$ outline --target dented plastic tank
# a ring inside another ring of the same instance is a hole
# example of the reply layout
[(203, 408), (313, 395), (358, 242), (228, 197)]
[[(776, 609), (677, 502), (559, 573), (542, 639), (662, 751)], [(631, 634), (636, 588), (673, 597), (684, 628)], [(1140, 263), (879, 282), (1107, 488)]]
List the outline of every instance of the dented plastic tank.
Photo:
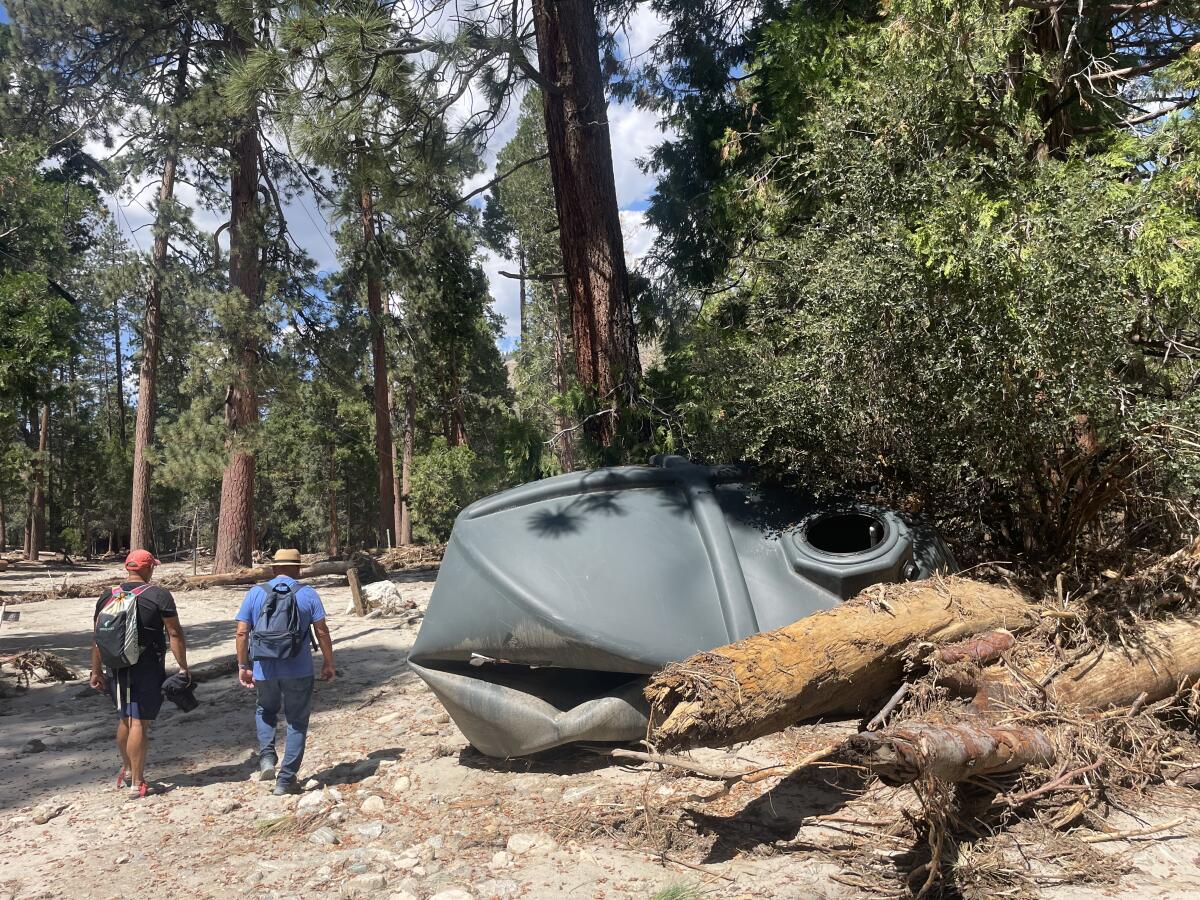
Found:
[(484, 754), (501, 757), (526, 755), (574, 741), (630, 741), (645, 737), (648, 711), (642, 693), (646, 676), (669, 662), (783, 625), (837, 604), (871, 584), (919, 578), (954, 565), (948, 550), (933, 534), (915, 528), (894, 511), (863, 505), (823, 506), (795, 491), (753, 485), (744, 468), (701, 466), (667, 455), (650, 464), (568, 474), (511, 489), (469, 505), (456, 521), (424, 622), (410, 655), (410, 664), (432, 689), (471, 743)]

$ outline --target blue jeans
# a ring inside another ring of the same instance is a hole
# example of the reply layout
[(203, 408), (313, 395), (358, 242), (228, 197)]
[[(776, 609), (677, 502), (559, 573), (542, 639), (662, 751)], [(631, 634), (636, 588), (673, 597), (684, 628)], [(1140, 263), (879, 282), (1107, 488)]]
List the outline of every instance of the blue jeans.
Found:
[(314, 678), (309, 676), (301, 678), (284, 678), (254, 681), (257, 694), (256, 725), (260, 756), (271, 756), (277, 758), (275, 743), (279, 712), (282, 708), (287, 723), (284, 758), (277, 771), (278, 781), (294, 781), (302, 763), (312, 703)]

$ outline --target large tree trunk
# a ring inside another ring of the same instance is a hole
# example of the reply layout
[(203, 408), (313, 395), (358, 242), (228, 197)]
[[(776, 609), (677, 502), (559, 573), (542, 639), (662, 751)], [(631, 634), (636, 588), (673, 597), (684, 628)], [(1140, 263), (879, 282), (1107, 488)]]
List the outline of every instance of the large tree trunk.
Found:
[(540, 68), (544, 83), (542, 95), (563, 262), (571, 308), (572, 333), (579, 379), (597, 413), (609, 409), (613, 414), (598, 415), (586, 421), (585, 430), (596, 442), (607, 447), (615, 433), (615, 412), (620, 404), (631, 397), (640, 370), (617, 203), (603, 77), (600, 67), (596, 15), (593, 0), (532, 0)]
[[(149, 548), (153, 542), (151, 504), (151, 469), (147, 453), (154, 442), (156, 390), (162, 326), (161, 308), (163, 283), (169, 246), (171, 210), (178, 159), (178, 139), (173, 133), (166, 152), (158, 197), (152, 257), (152, 268), (143, 323), (143, 352), (139, 376), (138, 399), (135, 424), (130, 534), (130, 548)], [(189, 29), (180, 48), (172, 106), (177, 107), (182, 101), (186, 90), (190, 33)]]
[(373, 359), (373, 398), (375, 418), (375, 442), (377, 459), (378, 511), (378, 546), (383, 546), (394, 524), (393, 442), (390, 417), (388, 365), (383, 317), (382, 298), (375, 237), (375, 224), (372, 195), (369, 187), (363, 186), (361, 193), (361, 217), (364, 239), (364, 252)]
[[(393, 433), (393, 439), (391, 443), (391, 461), (392, 477), (394, 490), (392, 515), (395, 540), (398, 547), (402, 542), (403, 511), (402, 490), (399, 467), (399, 449)], [(394, 391), (389, 379), (388, 394), (389, 420), (394, 425), (396, 418), (395, 400)], [(403, 433), (401, 438), (403, 442)]]
[(0, 494), (0, 553), (7, 553), (7, 537), (6, 510), (4, 498)]
[(853, 600), (780, 629), (755, 635), (742, 641), (671, 664), (651, 678), (645, 693), (651, 703), (652, 743), (663, 749), (686, 746), (719, 746), (749, 740), (816, 717), (857, 712), (882, 703), (901, 682), (908, 652), (918, 643), (951, 641), (1000, 627), (1018, 632), (1037, 621), (1029, 602), (1012, 590), (959, 578), (939, 580), (871, 588)]
[(328, 463), (327, 478), (328, 500), (329, 533), (328, 540), (328, 553), (332, 556), (340, 556), (340, 541), (336, 482), (335, 447), (331, 443), (328, 447)]
[[(258, 407), (255, 383), (259, 348), (251, 334), (239, 333), (233, 336), (232, 357), (237, 368), (226, 396), (225, 420), (229, 435), (227, 445), (230, 456), (223, 476), (214, 565), (214, 572), (227, 572), (250, 564), (254, 535), (254, 498), (255, 454), (248, 442), (248, 432), (258, 420)], [(259, 176), (258, 165), (260, 149), (256, 116), (251, 116), (240, 124), (231, 146), (232, 158), (230, 240), (230, 282), (233, 289), (241, 292), (249, 309), (256, 309), (259, 296), (259, 249), (262, 227), (257, 204)], [(235, 59), (245, 55), (248, 45), (234, 26), (227, 33), (231, 57)]]
[(41, 551), (46, 548), (46, 464), (49, 448), (50, 414), (49, 405), (43, 402), (40, 413), (38, 452), (33, 465), (31, 493), (29, 538), (25, 554), (27, 560), (37, 560)]
[(403, 547), (413, 543), (410, 498), (412, 469), (415, 437), (416, 391), (414, 382), (411, 378), (406, 388), (405, 416), (401, 478), (401, 516), (398, 543)]

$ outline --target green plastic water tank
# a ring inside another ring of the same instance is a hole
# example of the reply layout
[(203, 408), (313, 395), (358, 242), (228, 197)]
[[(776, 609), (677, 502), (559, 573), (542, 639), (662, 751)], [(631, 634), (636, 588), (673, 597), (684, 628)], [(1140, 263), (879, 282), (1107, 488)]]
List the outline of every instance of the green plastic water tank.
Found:
[(486, 754), (503, 757), (529, 754), (572, 741), (627, 741), (645, 737), (647, 710), (641, 692), (646, 676), (672, 661), (783, 625), (841, 602), (870, 584), (924, 577), (954, 564), (943, 543), (890, 510), (858, 505), (819, 505), (799, 492), (754, 486), (744, 468), (701, 466), (667, 455), (650, 464), (573, 473), (521, 486), (484, 499), (464, 509), (456, 521), (423, 625), (410, 655), (410, 665), (428, 683), (473, 745)]

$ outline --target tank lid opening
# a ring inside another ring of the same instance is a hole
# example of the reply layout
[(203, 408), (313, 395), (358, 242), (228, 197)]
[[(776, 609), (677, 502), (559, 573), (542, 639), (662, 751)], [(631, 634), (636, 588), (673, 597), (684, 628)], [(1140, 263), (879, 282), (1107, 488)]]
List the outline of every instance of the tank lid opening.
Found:
[(806, 526), (803, 535), (805, 542), (817, 550), (826, 554), (843, 555), (864, 553), (875, 548), (885, 539), (886, 526), (880, 518), (866, 513), (856, 512), (825, 513)]

